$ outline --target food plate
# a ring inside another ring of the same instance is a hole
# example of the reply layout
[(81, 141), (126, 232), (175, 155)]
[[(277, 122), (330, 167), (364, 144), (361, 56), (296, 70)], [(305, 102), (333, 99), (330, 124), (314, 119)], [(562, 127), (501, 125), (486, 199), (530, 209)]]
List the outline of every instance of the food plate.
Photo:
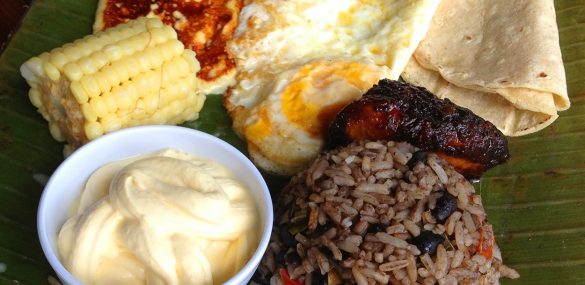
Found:
[[(512, 160), (490, 171), (475, 186), (482, 196), (506, 263), (520, 272), (522, 278), (515, 280), (502, 280), (506, 284), (585, 284), (585, 162), (585, 28), (585, 3), (580, 0), (555, 1), (563, 55), (572, 107), (561, 114), (554, 124), (542, 131), (532, 135), (510, 139)], [(19, 67), (26, 59), (90, 33), (97, 0), (36, 0), (33, 4), (22, 25), (0, 58), (0, 284), (46, 284), (54, 274), (44, 257), (37, 238), (36, 227), (36, 211), (43, 184), (62, 159), (62, 146), (51, 138), (46, 123), (29, 102), (27, 94), (28, 87), (19, 74)], [(231, 130), (230, 121), (221, 104), (221, 96), (215, 95), (208, 98), (198, 120), (184, 125), (213, 134), (243, 150), (244, 144)], [(267, 177), (274, 193), (283, 179)]]

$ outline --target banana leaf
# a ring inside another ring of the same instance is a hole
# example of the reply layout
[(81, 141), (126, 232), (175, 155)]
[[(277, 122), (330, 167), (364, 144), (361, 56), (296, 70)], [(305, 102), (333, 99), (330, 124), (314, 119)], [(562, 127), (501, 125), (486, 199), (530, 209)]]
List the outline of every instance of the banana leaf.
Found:
[[(585, 123), (585, 22), (585, 0), (556, 0), (556, 8), (562, 49), (572, 107), (561, 114), (554, 124), (542, 131), (532, 135), (510, 139), (511, 161), (487, 173), (476, 186), (482, 197), (506, 263), (520, 272), (521, 278), (517, 280), (502, 280), (506, 284), (585, 284)], [(0, 284), (47, 284), (54, 274), (44, 256), (37, 238), (36, 215), (38, 202), (44, 183), (62, 160), (62, 146), (51, 138), (46, 123), (27, 99), (28, 86), (19, 74), (19, 67), (27, 59), (90, 33), (97, 0), (36, 0), (0, 58)], [(231, 131), (231, 122), (221, 104), (221, 95), (209, 96), (199, 120), (184, 124), (220, 137), (244, 151), (245, 144)], [(285, 179), (266, 175), (271, 190), (276, 192)]]

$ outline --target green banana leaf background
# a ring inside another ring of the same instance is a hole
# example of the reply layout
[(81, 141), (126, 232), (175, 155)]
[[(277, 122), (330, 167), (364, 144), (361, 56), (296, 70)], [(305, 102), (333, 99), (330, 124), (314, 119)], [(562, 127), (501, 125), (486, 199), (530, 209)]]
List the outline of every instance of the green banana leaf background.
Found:
[[(487, 173), (476, 186), (481, 195), (497, 234), (496, 239), (502, 249), (505, 263), (519, 271), (522, 277), (517, 280), (503, 280), (503, 284), (585, 284), (585, 0), (556, 0), (557, 18), (572, 108), (562, 113), (559, 119), (551, 126), (536, 134), (510, 139), (511, 161)], [(28, 100), (28, 87), (19, 72), (20, 65), (29, 58), (90, 33), (97, 0), (36, 0), (32, 5), (21, 26), (0, 58), (0, 284), (47, 284), (53, 273), (41, 250), (36, 229), (36, 212), (43, 185), (62, 160), (62, 146), (50, 137), (47, 125)], [(231, 130), (231, 122), (221, 104), (221, 96), (209, 96), (199, 120), (184, 125), (213, 134), (243, 150), (245, 145)], [(266, 176), (272, 191), (277, 191), (284, 179)]]

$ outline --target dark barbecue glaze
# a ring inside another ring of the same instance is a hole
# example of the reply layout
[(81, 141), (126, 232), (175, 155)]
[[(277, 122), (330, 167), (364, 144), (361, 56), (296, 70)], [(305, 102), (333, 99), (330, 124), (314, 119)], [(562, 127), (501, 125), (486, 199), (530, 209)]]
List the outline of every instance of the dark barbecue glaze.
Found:
[(477, 178), (486, 170), (507, 160), (509, 156), (506, 138), (494, 125), (474, 114), (470, 110), (456, 105), (447, 99), (442, 100), (437, 98), (426, 89), (397, 81), (382, 79), (379, 83), (366, 92), (362, 98), (349, 104), (339, 113), (329, 128), (328, 141), (328, 148), (333, 148), (341, 145), (345, 145), (355, 140), (383, 140), (406, 141), (424, 150), (428, 150), (436, 153), (454, 166), (456, 170), (469, 178)]

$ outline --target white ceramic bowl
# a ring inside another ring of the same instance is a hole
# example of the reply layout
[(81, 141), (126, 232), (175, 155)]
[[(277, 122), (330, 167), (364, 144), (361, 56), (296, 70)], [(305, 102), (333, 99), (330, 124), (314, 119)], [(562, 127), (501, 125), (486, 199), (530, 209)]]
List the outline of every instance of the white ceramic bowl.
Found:
[(38, 232), (42, 248), (49, 262), (63, 283), (72, 285), (82, 284), (72, 274), (68, 272), (58, 258), (57, 237), (61, 227), (66, 222), (69, 207), (78, 197), (82, 188), (90, 174), (106, 163), (136, 155), (148, 153), (167, 148), (175, 148), (219, 162), (230, 170), (246, 185), (257, 204), (261, 216), (262, 233), (259, 245), (248, 263), (234, 276), (224, 284), (243, 284), (250, 280), (260, 261), (267, 247), (273, 222), (273, 211), (271, 199), (267, 186), (261, 175), (254, 165), (239, 151), (227, 143), (211, 135), (191, 129), (173, 126), (144, 126), (117, 131), (99, 138), (78, 149), (61, 164), (52, 175), (45, 188), (40, 201), (37, 220)]

